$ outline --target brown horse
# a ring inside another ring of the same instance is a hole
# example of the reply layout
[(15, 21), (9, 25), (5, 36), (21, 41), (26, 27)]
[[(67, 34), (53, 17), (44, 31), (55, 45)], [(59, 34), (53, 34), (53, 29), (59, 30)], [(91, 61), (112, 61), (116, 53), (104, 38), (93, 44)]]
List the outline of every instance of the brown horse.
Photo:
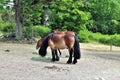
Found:
[[(75, 36), (75, 33), (71, 31), (64, 31), (52, 30), (54, 31), (50, 32), (51, 33), (64, 34), (70, 34)], [(37, 49), (41, 46), (42, 42), (43, 41), (45, 37), (44, 37), (39, 40), (38, 41), (36, 46), (36, 50)], [(48, 32), (48, 34), (49, 34), (49, 33)]]
[[(76, 35), (75, 32), (71, 31), (62, 31), (54, 30), (49, 33), (48, 34), (52, 33), (63, 34), (69, 34), (75, 36)], [(41, 45), (46, 36), (44, 37), (39, 40), (38, 41), (36, 47), (37, 50), (40, 46), (41, 48)], [(57, 53), (57, 49), (55, 52), (55, 59), (52, 59), (52, 61), (59, 61), (59, 57)], [(61, 52), (58, 48), (58, 50), (61, 56)]]
[(43, 41), (41, 46), (39, 50), (39, 53), (41, 56), (45, 56), (47, 53), (47, 47), (49, 46), (51, 48), (52, 52), (52, 60), (56, 59), (55, 58), (55, 56), (56, 50), (61, 49), (63, 49), (68, 48), (69, 52), (69, 56), (70, 55), (68, 60), (67, 63), (70, 64), (72, 63), (72, 56), (74, 51), (74, 57), (73, 64), (77, 63), (77, 59), (79, 59), (81, 55), (80, 52), (79, 42), (78, 37), (70, 34), (66, 34), (56, 33), (51, 33), (47, 35)]
[[(54, 31), (50, 32), (51, 33), (64, 34), (69, 34), (75, 36), (76, 36), (75, 32), (71, 31), (64, 31), (52, 30)], [(36, 47), (37, 50), (40, 46), (41, 48), (41, 45), (46, 36), (44, 37), (39, 40), (38, 41)], [(50, 33), (48, 33), (48, 34), (49, 34)], [(61, 53), (61, 52), (60, 51), (60, 53)]]

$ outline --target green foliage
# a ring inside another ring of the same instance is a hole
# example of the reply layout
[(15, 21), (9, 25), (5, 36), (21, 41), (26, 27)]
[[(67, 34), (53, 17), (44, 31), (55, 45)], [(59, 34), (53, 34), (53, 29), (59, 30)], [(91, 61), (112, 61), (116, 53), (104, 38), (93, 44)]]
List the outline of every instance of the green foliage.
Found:
[(11, 33), (15, 32), (15, 24), (14, 23), (6, 22), (4, 22), (0, 17), (0, 31), (7, 33)]
[(104, 44), (108, 44), (109, 45), (112, 40), (112, 45), (119, 46), (120, 46), (120, 35), (119, 34), (111, 35), (104, 35), (100, 33), (93, 33), (87, 30), (83, 30), (79, 32), (78, 36), (80, 40), (80, 42), (90, 42), (94, 41), (99, 42)]
[(16, 31), (15, 30), (15, 25), (10, 23), (6, 23), (5, 25), (4, 23), (2, 28), (4, 29), (1, 31), (5, 32), (9, 32), (8, 33)]
[(63, 0), (61, 1), (56, 1), (56, 2), (51, 4), (50, 7), (51, 12), (52, 10), (50, 18), (51, 24), (51, 28), (54, 29), (67, 30), (71, 30), (77, 32), (80, 30), (85, 29), (86, 29), (86, 25), (88, 20), (90, 19), (91, 15), (89, 12), (81, 10), (81, 8), (85, 5), (80, 1), (74, 1), (70, 0), (70, 1)]
[(0, 30), (0, 36), (4, 35), (3, 34)]
[(21, 40), (21, 37), (20, 36), (16, 36), (15, 38), (17, 41)]
[(38, 25), (39, 26), (26, 27), (25, 25), (23, 28), (23, 36), (28, 39), (32, 38), (33, 37), (41, 37), (45, 35), (51, 31), (51, 29), (47, 27)]
[(39, 37), (37, 36), (41, 37), (45, 35), (51, 31), (51, 29), (47, 27), (43, 26), (33, 26), (33, 30), (35, 34), (35, 37)]
[(4, 0), (1, 0), (0, 3), (0, 13), (3, 13), (7, 10), (3, 9), (3, 4)]
[[(1, 7), (0, 13), (0, 31), (4, 33), (15, 33), (15, 28), (16, 30), (15, 26), (15, 22), (14, 17), (15, 19), (14, 14), (15, 13), (11, 10), (6, 10), (2, 8)], [(2, 9), (4, 11), (1, 12)], [(3, 8), (3, 5), (2, 6)]]
[(13, 11), (9, 10), (5, 12), (1, 15), (3, 21), (8, 22), (16, 23), (15, 22), (15, 16)]
[(111, 36), (112, 44), (116, 46), (120, 46), (120, 35), (116, 34)]
[[(43, 8), (43, 6), (47, 3), (45, 2), (38, 1), (37, 3), (34, 2), (38, 0), (36, 0), (32, 0), (26, 1), (27, 0), (22, 0), (22, 4), (21, 11), (22, 15), (20, 16), (23, 27), (23, 37), (28, 38), (45, 36), (44, 35), (54, 29), (63, 30), (69, 30), (77, 32), (80, 40), (82, 42), (88, 42), (95, 41), (106, 44), (109, 44), (112, 39), (112, 43), (117, 46), (120, 46), (120, 39), (118, 33), (120, 34), (120, 1), (116, 0), (87, 0), (89, 1), (83, 0), (55, 0), (55, 1), (50, 3), (48, 9)], [(3, 4), (3, 1), (0, 1), (0, 18), (2, 14), (2, 19), (0, 19), (0, 31), (5, 32), (13, 32), (15, 31), (14, 12), (10, 12), (9, 10), (5, 10), (2, 8)], [(50, 21), (49, 19), (50, 24), (49, 28), (44, 26), (39, 26), (44, 24), (42, 22), (44, 14), (46, 10), (47, 10), (49, 17), (50, 15)], [(19, 40), (20, 39), (16, 37), (16, 39), (17, 39)], [(102, 34), (107, 34), (105, 35)]]
[[(91, 27), (88, 26), (88, 29), (94, 32), (99, 32), (105, 34), (114, 34), (119, 32), (117, 27), (118, 27), (119, 24), (120, 26), (120, 23), (118, 22), (120, 19), (120, 14), (119, 16), (120, 12), (120, 2), (117, 0), (90, 0), (87, 5), (86, 7), (85, 5), (85, 9), (91, 13), (92, 15), (92, 19), (94, 20), (93, 27), (89, 26)], [(117, 24), (113, 23), (113, 19), (114, 20), (119, 23), (117, 23)]]
[(80, 42), (85, 42), (86, 43), (90, 42), (89, 36), (91, 35), (87, 35), (91, 33), (90, 32), (86, 30), (81, 30), (80, 32), (79, 30), (78, 36), (80, 40)]
[[(87, 29), (92, 31), (95, 32), (99, 32), (105, 34), (111, 34), (120, 33), (119, 29), (118, 29), (120, 25), (120, 2), (117, 0), (91, 0), (87, 1), (81, 0), (60, 0), (62, 1), (57, 0), (49, 4), (49, 9), (47, 9), (48, 14), (50, 17), (50, 26), (48, 26), (52, 29), (65, 30), (71, 30), (77, 32), (78, 32), (81, 30)], [(39, 2), (37, 4), (33, 4), (34, 2), (34, 0), (29, 0), (29, 2), (24, 0), (22, 2), (22, 16), (23, 25), (26, 26), (39, 25), (43, 24), (42, 21), (44, 13), (44, 11), (46, 11), (47, 10), (42, 7), (47, 3), (37, 1)], [(117, 21), (117, 25), (116, 23)]]
[(31, 39), (32, 37), (32, 27), (30, 26), (24, 26), (22, 30), (23, 32), (23, 38)]
[(36, 25), (40, 24), (42, 17), (42, 12), (43, 8), (42, 10), (43, 6), (43, 3), (36, 3), (38, 4), (34, 6), (32, 5), (34, 1), (32, 0), (28, 0), (30, 1), (23, 0), (22, 3), (22, 16), (21, 14), (22, 21), (24, 26), (29, 26)]

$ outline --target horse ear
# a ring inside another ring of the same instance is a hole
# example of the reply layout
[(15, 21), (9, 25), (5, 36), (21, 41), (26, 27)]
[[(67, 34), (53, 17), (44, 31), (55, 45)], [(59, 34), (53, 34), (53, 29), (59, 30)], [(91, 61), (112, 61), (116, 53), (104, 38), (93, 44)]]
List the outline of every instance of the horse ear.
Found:
[(37, 41), (36, 49), (37, 49), (41, 46), (39, 46), (39, 42), (40, 40)]

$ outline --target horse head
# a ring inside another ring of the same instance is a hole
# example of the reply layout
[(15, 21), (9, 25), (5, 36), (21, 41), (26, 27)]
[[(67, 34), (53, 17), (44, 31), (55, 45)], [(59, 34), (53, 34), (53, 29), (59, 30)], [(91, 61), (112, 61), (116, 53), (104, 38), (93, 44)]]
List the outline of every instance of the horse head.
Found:
[(36, 47), (37, 50), (40, 46), (41, 48), (42, 43), (44, 39), (45, 38), (40, 38), (42, 39), (38, 40)]
[(48, 42), (49, 38), (54, 34), (52, 33), (48, 34), (47, 36), (42, 39), (42, 43), (39, 50), (39, 55), (40, 55), (44, 57), (47, 53)]

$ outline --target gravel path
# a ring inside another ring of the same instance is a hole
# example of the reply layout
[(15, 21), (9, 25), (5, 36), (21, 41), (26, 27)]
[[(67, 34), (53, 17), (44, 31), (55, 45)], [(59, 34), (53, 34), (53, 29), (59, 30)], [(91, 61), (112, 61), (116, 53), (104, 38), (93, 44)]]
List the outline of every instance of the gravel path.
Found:
[(59, 62), (50, 62), (51, 56), (49, 48), (48, 50), (48, 54), (47, 56), (43, 58), (36, 54), (35, 55), (36, 50), (35, 49), (35, 45), (8, 44), (1, 44), (0, 42), (0, 80), (120, 80), (120, 53), (118, 52), (102, 52), (88, 51), (81, 49), (82, 57), (78, 62), (78, 63), (74, 65), (72, 64), (66, 64), (66, 62), (68, 58), (64, 56), (68, 55), (66, 54), (68, 53), (67, 50), (62, 50), (62, 55)]

